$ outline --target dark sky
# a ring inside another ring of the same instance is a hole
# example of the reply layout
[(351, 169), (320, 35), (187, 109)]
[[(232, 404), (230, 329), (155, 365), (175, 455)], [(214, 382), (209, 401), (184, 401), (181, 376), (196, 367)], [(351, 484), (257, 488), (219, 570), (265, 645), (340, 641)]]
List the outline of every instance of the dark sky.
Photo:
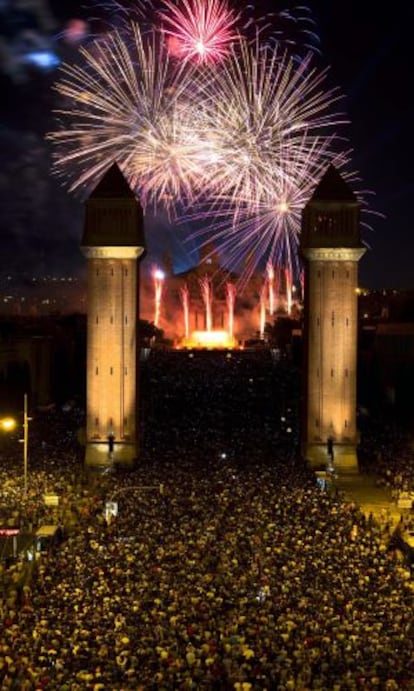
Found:
[[(412, 200), (414, 196), (413, 154), (414, 148), (412, 133), (414, 120), (412, 37), (414, 10), (409, 2), (380, 3), (369, 0), (321, 0), (307, 3), (317, 23), (321, 52), (321, 64), (330, 66), (329, 81), (345, 95), (343, 106), (351, 122), (347, 132), (354, 151), (352, 165), (361, 175), (361, 188), (371, 191), (369, 206), (372, 211), (384, 214), (385, 219), (370, 213), (366, 218), (373, 229), (363, 233), (372, 248), (360, 262), (360, 284), (372, 288), (414, 288)], [(17, 269), (62, 274), (80, 270), (85, 265), (79, 250), (83, 209), (80, 200), (67, 192), (50, 173), (50, 150), (43, 136), (51, 128), (54, 97), (51, 87), (56, 76), (56, 70), (44, 71), (29, 67), (20, 60), (30, 41), (53, 50), (61, 57), (70, 58), (74, 50), (62, 41), (61, 35), (68, 20), (93, 14), (93, 1), (0, 0), (0, 82), (3, 94), (0, 107), (0, 188), (2, 251), (0, 274)], [(190, 260), (190, 245), (181, 246), (163, 221), (151, 222), (152, 240), (158, 248), (167, 243), (175, 247), (177, 269)], [(290, 4), (275, 1), (267, 7), (282, 8)]]

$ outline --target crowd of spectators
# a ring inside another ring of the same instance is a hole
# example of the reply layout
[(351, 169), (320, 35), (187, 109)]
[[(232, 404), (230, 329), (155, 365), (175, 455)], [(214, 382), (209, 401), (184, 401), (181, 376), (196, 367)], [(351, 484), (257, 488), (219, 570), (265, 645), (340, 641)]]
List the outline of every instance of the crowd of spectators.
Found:
[[(33, 520), (42, 521), (41, 494), (47, 489), (61, 492), (66, 513), (62, 520), (75, 519), (62, 545), (38, 560), (30, 582), (8, 592), (2, 602), (3, 629), (0, 634), (0, 676), (3, 689), (78, 691), (166, 691), (178, 689), (238, 691), (379, 690), (414, 689), (413, 581), (408, 569), (389, 548), (382, 528), (339, 493), (322, 490), (298, 453), (297, 375), (288, 364), (273, 362), (268, 353), (216, 354), (161, 353), (152, 356), (144, 366), (141, 384), (142, 448), (139, 464), (133, 469), (84, 477), (76, 440), (76, 414), (70, 418), (59, 412), (40, 438), (29, 486)], [(6, 495), (15, 511), (19, 512), (18, 475), (9, 467)], [(104, 512), (106, 501), (118, 503), (118, 515), (112, 518)]]

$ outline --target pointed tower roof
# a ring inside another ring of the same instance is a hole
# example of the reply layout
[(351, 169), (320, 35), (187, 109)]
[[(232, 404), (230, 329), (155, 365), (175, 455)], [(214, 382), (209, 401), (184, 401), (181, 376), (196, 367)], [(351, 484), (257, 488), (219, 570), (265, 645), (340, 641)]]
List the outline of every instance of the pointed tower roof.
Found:
[(304, 208), (302, 215), (302, 229), (300, 239), (300, 246), (302, 251), (308, 248), (358, 248), (362, 246), (360, 234), (360, 204), (355, 194), (334, 166), (330, 165), (322, 177), (311, 198)]
[(136, 198), (120, 169), (117, 163), (115, 161), (106, 171), (91, 193), (88, 199), (121, 199)]
[(340, 174), (338, 170), (331, 164), (327, 169), (316, 188), (310, 201), (319, 201), (324, 202), (328, 201), (339, 202), (356, 202), (357, 198), (352, 190)]
[(128, 184), (118, 165), (114, 163), (105, 173), (92, 192), (86, 202), (86, 210), (83, 235), (81, 244), (82, 248), (111, 247), (124, 248), (128, 247), (145, 248), (143, 212), (140, 202)]

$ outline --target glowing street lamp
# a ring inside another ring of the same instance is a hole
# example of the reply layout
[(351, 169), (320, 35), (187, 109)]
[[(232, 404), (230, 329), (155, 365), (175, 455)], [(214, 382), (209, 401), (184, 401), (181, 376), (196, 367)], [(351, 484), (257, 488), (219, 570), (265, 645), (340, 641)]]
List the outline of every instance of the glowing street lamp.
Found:
[(8, 432), (12, 431), (15, 429), (16, 425), (16, 421), (15, 419), (10, 417), (8, 417), (0, 419), (0, 427), (3, 431)]
[[(18, 440), (23, 443), (23, 466), (24, 488), (24, 493), (27, 494), (28, 484), (28, 423), (33, 418), (28, 417), (27, 410), (28, 406), (27, 399), (27, 394), (24, 394), (24, 404), (23, 427), (23, 439)], [(11, 432), (16, 428), (17, 424), (16, 419), (9, 417), (0, 419), (0, 428), (6, 432)]]

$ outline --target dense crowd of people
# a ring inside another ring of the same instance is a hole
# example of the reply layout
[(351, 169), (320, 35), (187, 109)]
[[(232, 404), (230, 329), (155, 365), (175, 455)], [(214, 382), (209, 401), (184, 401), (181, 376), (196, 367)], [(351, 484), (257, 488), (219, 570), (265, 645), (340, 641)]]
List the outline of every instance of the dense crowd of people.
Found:
[[(3, 590), (0, 642), (0, 676), (3, 689), (78, 691), (167, 691), (175, 689), (256, 691), (361, 690), (414, 689), (413, 581), (409, 569), (393, 553), (380, 526), (339, 493), (322, 490), (297, 451), (297, 376), (288, 364), (273, 362), (269, 353), (221, 354), (153, 353), (143, 368), (141, 385), (142, 443), (140, 463), (132, 470), (113, 469), (111, 473), (84, 475), (75, 431), (82, 414), (57, 412), (44, 430), (39, 418), (32, 426), (40, 434), (30, 476), (31, 519), (36, 523), (45, 520), (41, 497), (46, 488), (62, 495), (60, 521), (72, 524), (62, 545), (37, 560), (30, 581)], [(1, 505), (10, 505), (15, 520), (28, 520), (20, 508), (21, 478), (6, 455), (3, 459)], [(113, 517), (104, 512), (107, 501), (118, 503), (118, 515)]]

